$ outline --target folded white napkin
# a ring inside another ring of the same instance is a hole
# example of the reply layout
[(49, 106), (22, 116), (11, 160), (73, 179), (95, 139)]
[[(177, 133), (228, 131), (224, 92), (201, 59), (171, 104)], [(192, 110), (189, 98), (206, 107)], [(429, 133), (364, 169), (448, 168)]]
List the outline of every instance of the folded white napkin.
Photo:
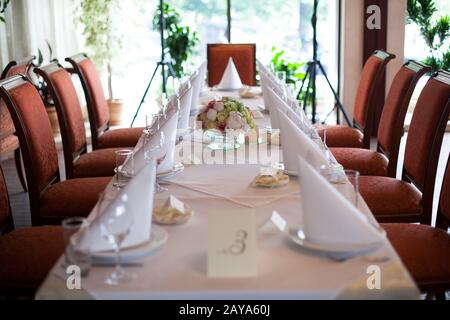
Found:
[(275, 103), (273, 98), (275, 94), (272, 88), (272, 84), (271, 82), (266, 75), (261, 74), (261, 80), (263, 96), (265, 108), (269, 111), (269, 113), (271, 124), (272, 129), (280, 129), (279, 121), (278, 118), (277, 113), (275, 109)]
[(303, 230), (308, 241), (324, 244), (349, 245), (366, 245), (380, 243), (384, 238), (384, 234), (370, 223), (365, 215), (361, 212), (347, 199), (342, 195), (322, 176), (309, 164), (299, 156), (298, 160), (299, 180), (302, 192), (303, 224)]
[(193, 89), (192, 86), (183, 92), (179, 98), (180, 108), (180, 118), (178, 122), (178, 129), (187, 129), (189, 126), (189, 124), (191, 105), (193, 93)]
[(157, 167), (157, 173), (161, 173), (166, 172), (173, 170), (174, 164), (175, 152), (175, 148), (177, 136), (178, 112), (177, 112), (162, 126), (161, 130), (163, 130), (165, 139), (166, 147), (166, 152), (167, 150), (166, 156), (162, 163)]
[(132, 180), (115, 196), (113, 200), (108, 199), (113, 191), (109, 189), (106, 190), (107, 194), (104, 197), (103, 203), (98, 203), (94, 209), (90, 216), (90, 224), (86, 231), (81, 234), (77, 245), (79, 249), (94, 252), (99, 252), (113, 250), (111, 245), (105, 238), (101, 226), (107, 217), (120, 207), (124, 207), (127, 214), (131, 214), (133, 218), (133, 222), (130, 233), (122, 244), (122, 248), (127, 248), (140, 245), (150, 240), (152, 219), (152, 214), (154, 194), (155, 172), (156, 162), (154, 161), (142, 168)]
[(193, 115), (197, 115), (200, 106), (199, 104), (199, 100), (200, 94), (202, 90), (205, 77), (207, 69), (207, 65), (205, 61), (199, 68), (196, 73), (193, 74), (190, 79), (193, 90), (192, 96), (191, 109), (190, 114)]
[(234, 63), (232, 58), (230, 56), (228, 63), (218, 87), (219, 90), (236, 90), (241, 89), (243, 85), (236, 67)]
[(308, 136), (297, 127), (287, 115), (282, 112), (278, 112), (280, 123), (281, 145), (282, 143), (283, 161), (288, 172), (297, 173), (298, 156), (300, 156), (308, 161), (313, 166), (317, 168), (323, 165), (328, 165), (328, 160), (318, 145), (311, 140)]
[[(173, 169), (174, 164), (175, 152), (175, 148), (177, 136), (178, 112), (177, 112), (171, 116), (169, 120), (163, 124), (160, 130), (163, 130), (165, 139), (167, 153), (165, 158), (163, 162), (158, 166), (157, 173), (167, 172)], [(133, 161), (127, 160), (123, 166), (125, 171), (129, 171), (132, 169), (131, 166), (134, 166), (134, 173), (140, 170), (146, 165), (145, 152), (145, 144), (153, 143), (153, 138), (149, 140), (146, 140), (144, 133), (139, 140), (133, 151)], [(171, 108), (170, 104), (175, 102), (172, 101), (168, 103)], [(158, 137), (155, 134), (154, 137)]]
[(257, 60), (259, 71), (260, 74), (264, 74), (264, 75), (268, 73), (269, 71), (263, 63), (258, 59)]

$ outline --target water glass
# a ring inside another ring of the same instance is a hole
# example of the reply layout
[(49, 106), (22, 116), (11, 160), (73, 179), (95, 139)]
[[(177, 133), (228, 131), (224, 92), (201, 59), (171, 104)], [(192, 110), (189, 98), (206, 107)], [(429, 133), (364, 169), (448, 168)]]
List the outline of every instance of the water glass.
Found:
[(88, 250), (82, 250), (78, 248), (79, 240), (88, 227), (87, 219), (80, 217), (72, 217), (62, 221), (63, 235), (65, 246), (65, 266), (67, 267), (73, 265), (78, 266), (80, 269), (82, 277), (87, 276), (89, 272), (91, 267), (91, 263), (90, 254)]
[[(167, 154), (167, 149), (165, 136), (163, 131), (158, 131), (151, 135), (147, 135), (144, 147), (144, 157), (147, 163), (151, 163), (155, 157), (157, 166), (161, 165), (165, 159)], [(156, 179), (155, 184), (155, 193), (161, 193), (167, 191), (167, 189), (162, 187)]]
[(115, 152), (116, 160), (116, 166), (115, 170), (116, 176), (115, 182), (113, 183), (114, 187), (123, 188), (129, 181), (134, 175), (134, 160), (133, 151), (128, 149), (120, 150)]
[(359, 180), (360, 174), (358, 171), (354, 170), (344, 170), (345, 175), (346, 177), (347, 183), (344, 184), (340, 184), (338, 189), (342, 195), (350, 201), (356, 207), (358, 207), (359, 193)]
[(286, 84), (286, 82), (287, 76), (285, 71), (277, 71), (276, 73), (276, 77), (279, 81), (282, 84)]
[(128, 196), (124, 193), (121, 197), (119, 202), (112, 212), (113, 213), (101, 217), (101, 231), (104, 238), (110, 243), (116, 254), (116, 266), (114, 272), (112, 273), (106, 278), (105, 283), (109, 285), (118, 285), (130, 281), (135, 278), (135, 275), (129, 273), (122, 267), (121, 254), (121, 247), (126, 238), (130, 234), (133, 223), (133, 215), (127, 209), (126, 205), (128, 201)]

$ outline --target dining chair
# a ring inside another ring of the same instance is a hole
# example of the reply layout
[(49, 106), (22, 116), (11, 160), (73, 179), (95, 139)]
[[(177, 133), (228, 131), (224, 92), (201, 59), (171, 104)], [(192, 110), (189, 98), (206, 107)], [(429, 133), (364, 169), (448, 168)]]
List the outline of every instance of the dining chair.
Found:
[(395, 55), (389, 53), (381, 50), (376, 50), (367, 60), (362, 71), (354, 103), (353, 127), (342, 125), (318, 125), (317, 128), (322, 136), (323, 130), (321, 129), (326, 129), (326, 142), (329, 147), (349, 147), (370, 149), (372, 130), (373, 132), (373, 120), (377, 112), (376, 107), (373, 103), (375, 91), (375, 89), (379, 84), (381, 77), (384, 73), (388, 62), (395, 58)]
[(401, 140), (404, 130), (404, 121), (411, 99), (413, 93), (420, 78), (425, 74), (431, 71), (430, 67), (415, 61), (410, 60), (401, 67), (394, 78), (383, 108), (377, 138), (377, 151), (360, 148), (330, 148), (332, 153), (338, 162), (346, 169), (357, 170), (362, 175), (385, 176), (396, 177), (398, 158)]
[(440, 71), (431, 76), (421, 93), (415, 107), (406, 143), (401, 181), (391, 177), (367, 176), (361, 176), (359, 182), (361, 194), (377, 220), (381, 222), (417, 222), (430, 225), (431, 223), (436, 174), (441, 147), (450, 112), (450, 73), (446, 71)]
[(143, 128), (127, 128), (110, 130), (109, 117), (109, 110), (107, 101), (105, 97), (100, 78), (96, 68), (92, 60), (86, 54), (78, 54), (65, 59), (73, 66), (70, 70), (78, 75), (82, 85), (86, 100), (89, 118), (93, 151), (94, 150), (108, 148), (113, 148), (134, 147), (138, 141), (142, 133)]
[(25, 228), (14, 230), (14, 223), (11, 211), (7, 187), (5, 181), (3, 172), (0, 166), (0, 275), (0, 300), (4, 298), (9, 299), (26, 298), (32, 299), (37, 289), (44, 280), (51, 269), (64, 251), (64, 244), (62, 228), (58, 226), (52, 226)]
[[(26, 183), (23, 172), (19, 142), (19, 140), (16, 134), (13, 122), (7, 108), (0, 98), (0, 156), (14, 151), (14, 156), (16, 168), (20, 182), (25, 192), (27, 191)], [(31, 56), (18, 61), (15, 60), (10, 62), (3, 71), (0, 76), (0, 80), (19, 74), (28, 75), (29, 71), (33, 64), (34, 56)]]
[(106, 187), (111, 179), (107, 177), (72, 179), (61, 182), (58, 161), (58, 155), (49, 119), (42, 100), (37, 90), (24, 75), (19, 75), (0, 81), (0, 97), (6, 104), (10, 113), (18, 135), (25, 166), (25, 171), (28, 183), (31, 217), (33, 226), (48, 224), (58, 224), (67, 217), (80, 216), (87, 216), (95, 205), (99, 195)]
[(42, 77), (49, 87), (49, 91), (51, 96), (54, 101), (58, 116), (59, 126), (60, 126), (63, 146), (66, 177), (68, 179), (90, 177), (110, 177), (114, 176), (114, 170), (116, 165), (115, 152), (120, 149), (116, 148), (100, 149), (87, 153), (87, 139), (81, 107), (77, 94), (70, 75), (59, 63), (55, 62), (48, 65), (35, 69), (36, 74)]
[(447, 230), (450, 226), (450, 156), (447, 162), (446, 172), (443, 179), (442, 187), (438, 206), (436, 227), (417, 224), (380, 224), (386, 230), (388, 238), (400, 257), (405, 266), (422, 291), (435, 294), (441, 298), (445, 297), (445, 292), (450, 290), (450, 235)]
[(207, 44), (207, 55), (208, 85), (211, 87), (218, 85), (222, 78), (230, 57), (232, 58), (243, 84), (250, 86), (256, 86), (256, 44)]

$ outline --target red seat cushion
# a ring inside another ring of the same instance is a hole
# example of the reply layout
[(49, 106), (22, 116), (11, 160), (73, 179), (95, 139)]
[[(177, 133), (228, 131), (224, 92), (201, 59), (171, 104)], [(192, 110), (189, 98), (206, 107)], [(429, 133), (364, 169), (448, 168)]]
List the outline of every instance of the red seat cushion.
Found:
[(422, 195), (414, 186), (409, 183), (392, 178), (384, 177), (380, 177), (360, 176), (360, 192), (372, 212), (379, 221), (396, 222), (408, 221), (418, 217), (422, 214)]
[(1, 100), (0, 101), (0, 120), (1, 118), (0, 125), (0, 140), (11, 135), (15, 132), (15, 128), (11, 116), (5, 103)]
[(335, 157), (338, 162), (346, 169), (356, 170), (360, 172), (361, 175), (376, 176), (387, 176), (388, 160), (383, 154), (369, 150), (365, 149), (355, 148), (331, 148), (331, 152)]
[(84, 217), (88, 216), (98, 200), (99, 194), (103, 192), (108, 184), (112, 179), (108, 177), (103, 177), (101, 178), (93, 178), (73, 179), (52, 185), (41, 197), (40, 208), (40, 215), (45, 219), (62, 220), (68, 217), (80, 216)]
[(0, 288), (37, 288), (42, 283), (51, 269), (62, 254), (64, 250), (64, 244), (62, 228), (54, 226), (55, 227), (41, 227), (20, 229), (7, 234), (0, 237)]
[(115, 151), (121, 149), (108, 148), (110, 149), (101, 149), (82, 155), (74, 164), (74, 178), (97, 177), (110, 177), (114, 176), (115, 162), (116, 162), (115, 155)]
[(320, 125), (315, 127), (319, 130), (319, 134), (323, 137), (323, 129), (326, 129), (326, 143), (328, 147), (339, 147), (360, 148), (364, 148), (363, 140), (363, 136), (362, 132), (357, 129), (342, 125)]
[(131, 148), (135, 147), (137, 143), (143, 132), (143, 128), (127, 128), (123, 129), (108, 130), (99, 137), (98, 149), (110, 148)]
[(440, 285), (450, 290), (450, 235), (441, 229), (433, 228), (425, 225), (409, 224), (384, 224), (380, 225), (386, 230), (390, 241), (408, 270), (419, 286), (423, 287), (436, 285)]

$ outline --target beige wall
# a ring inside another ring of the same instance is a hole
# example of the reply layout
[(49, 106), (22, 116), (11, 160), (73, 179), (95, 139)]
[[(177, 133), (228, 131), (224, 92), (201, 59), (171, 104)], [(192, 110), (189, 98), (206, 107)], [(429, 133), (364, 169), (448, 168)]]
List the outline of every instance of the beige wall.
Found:
[(341, 100), (343, 103), (350, 118), (353, 118), (353, 105), (362, 67), (363, 45), (363, 29), (362, 27), (364, 23), (363, 14), (363, 0), (342, 0), (342, 24), (341, 28), (342, 32), (341, 39), (342, 42), (341, 47)]
[(392, 60), (387, 66), (386, 81), (387, 86), (386, 93), (388, 92), (393, 78), (404, 62), (404, 52), (405, 32), (406, 4), (407, 0), (397, 0), (393, 1), (389, 1), (388, 14), (388, 27), (387, 48), (389, 52), (396, 55), (396, 59)]
[[(364, 0), (342, 0), (342, 34), (341, 57), (341, 81), (342, 87), (341, 94), (341, 98), (350, 117), (353, 117), (353, 106), (360, 75), (362, 68), (363, 44), (363, 36), (365, 24), (363, 13)], [(397, 0), (393, 1), (388, 1), (388, 29), (387, 50), (398, 57), (389, 63), (387, 70), (387, 87), (386, 92), (388, 92), (390, 85), (395, 74), (403, 63), (404, 59), (404, 44), (405, 22), (406, 0)]]

